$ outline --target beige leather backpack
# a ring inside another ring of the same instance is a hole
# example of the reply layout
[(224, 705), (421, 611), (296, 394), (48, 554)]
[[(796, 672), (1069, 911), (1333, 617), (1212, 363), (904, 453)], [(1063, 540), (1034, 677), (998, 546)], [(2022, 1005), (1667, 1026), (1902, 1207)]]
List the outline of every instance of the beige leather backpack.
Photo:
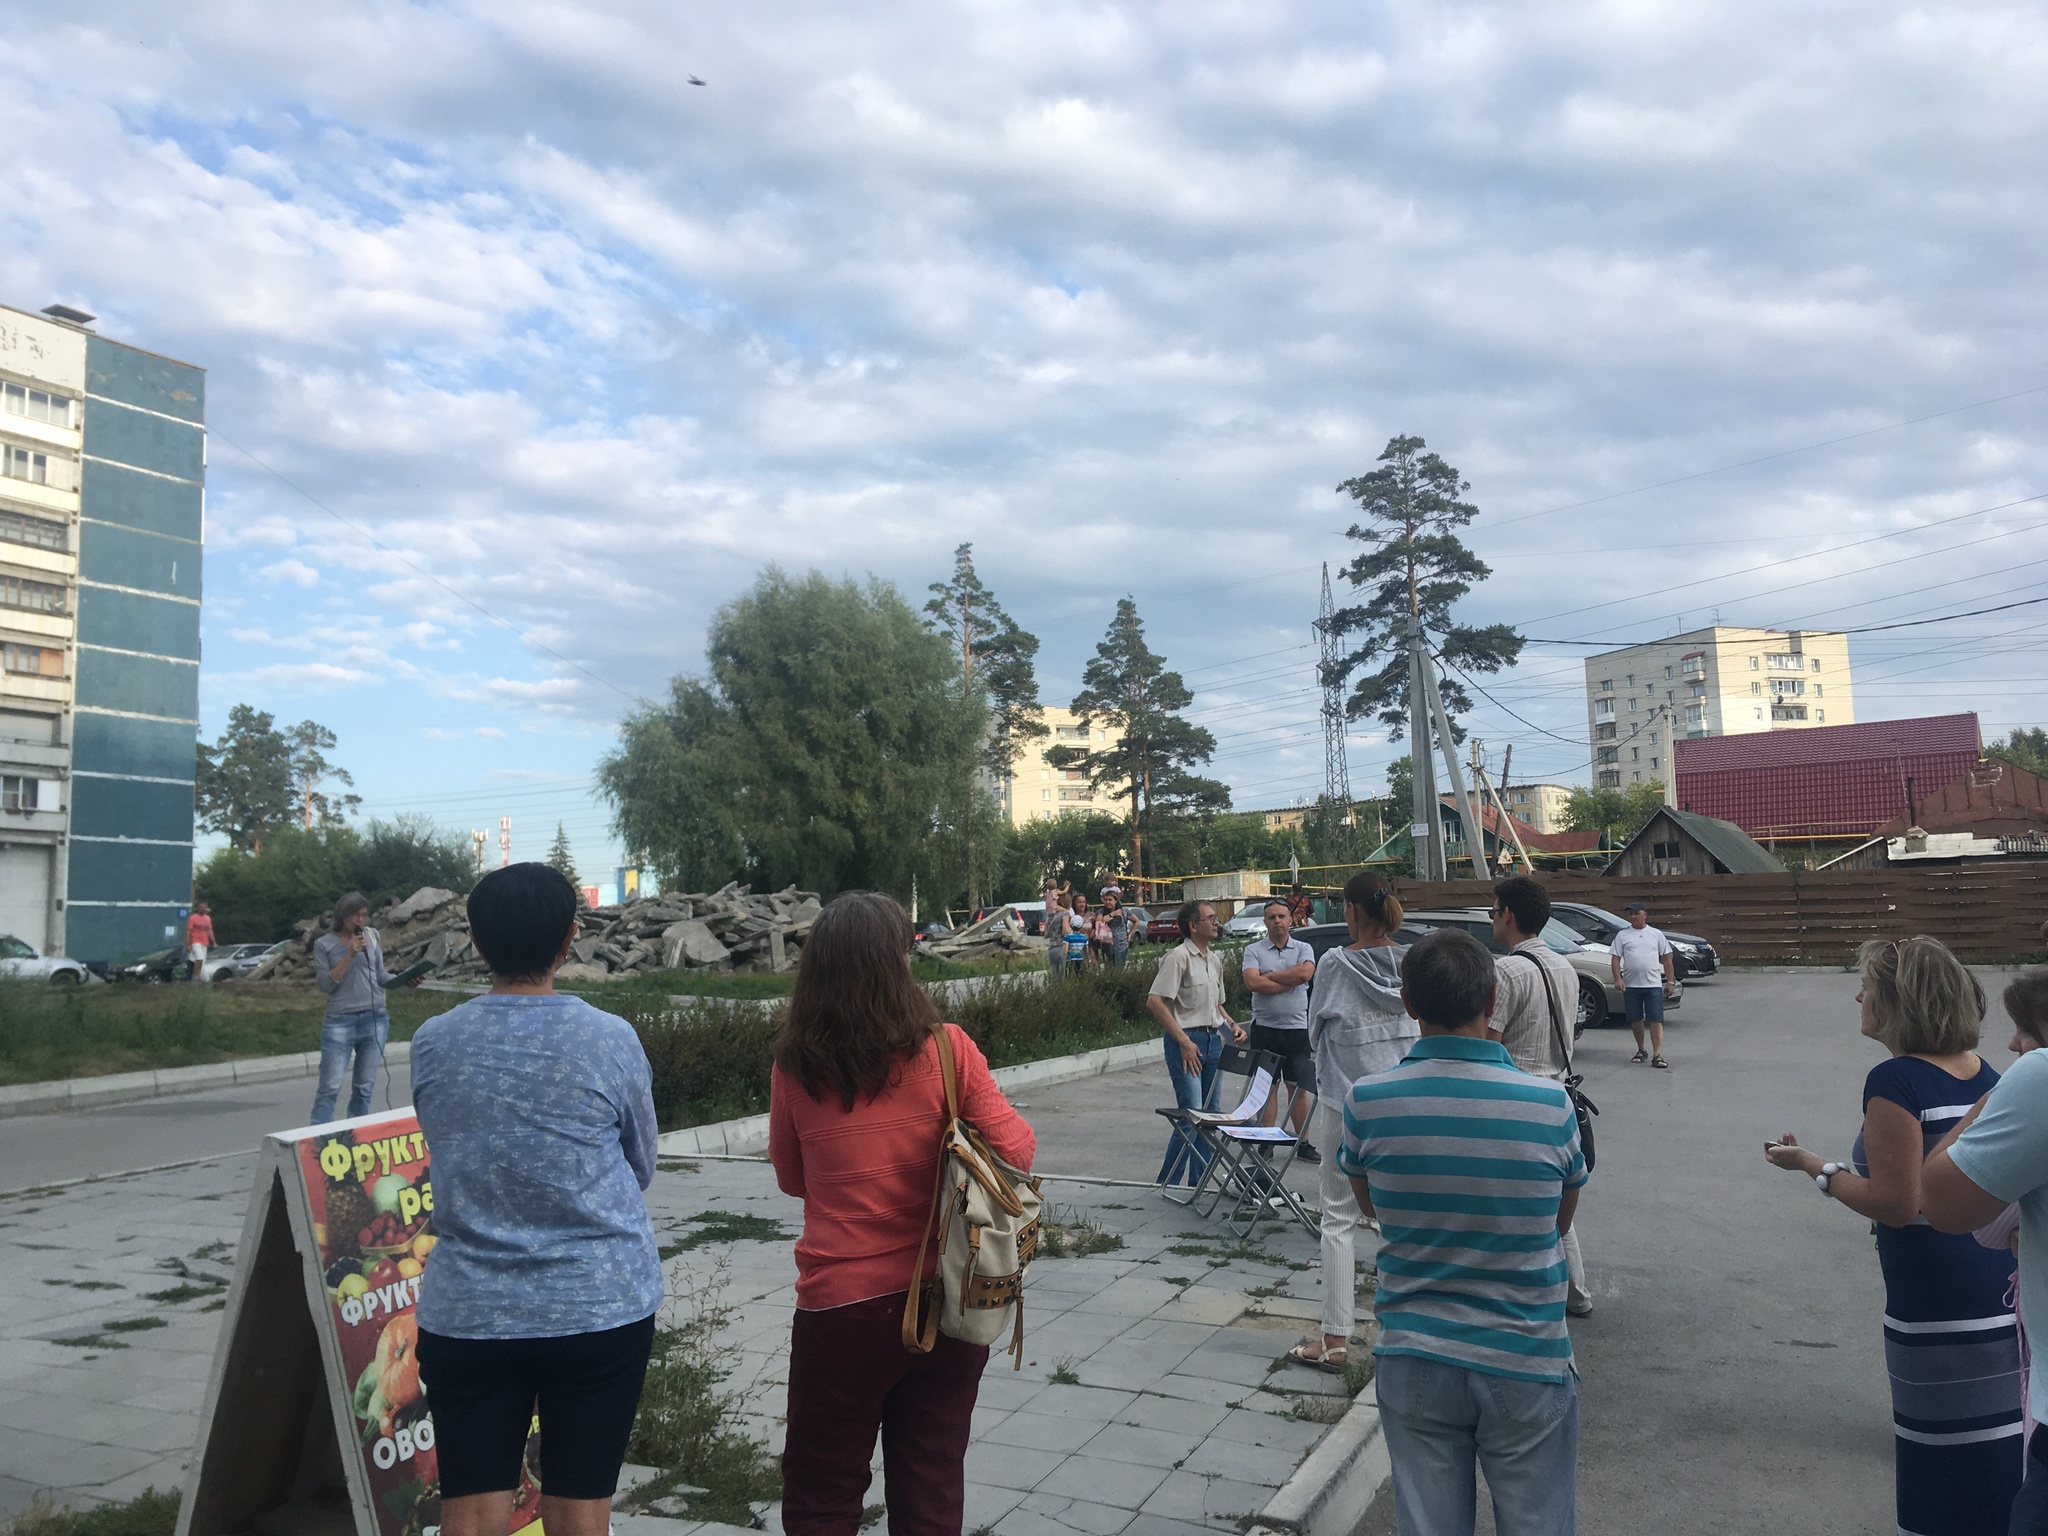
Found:
[[(998, 1159), (980, 1131), (960, 1118), (956, 1067), (948, 1027), (941, 1023), (934, 1031), (941, 1067), (948, 1121), (942, 1141), (932, 1210), (911, 1276), (902, 1329), (904, 1348), (914, 1353), (930, 1353), (940, 1332), (972, 1344), (992, 1345), (1010, 1330), (1013, 1370), (1022, 1367), (1024, 1273), (1037, 1247), (1041, 1201), (1039, 1179)], [(926, 1255), (936, 1230), (940, 1261), (933, 1281), (922, 1281)]]

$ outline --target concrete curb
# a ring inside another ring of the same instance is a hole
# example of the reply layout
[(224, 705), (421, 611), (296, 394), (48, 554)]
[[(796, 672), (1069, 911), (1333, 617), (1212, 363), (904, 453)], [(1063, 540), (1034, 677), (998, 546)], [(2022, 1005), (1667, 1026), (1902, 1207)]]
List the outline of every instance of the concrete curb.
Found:
[[(999, 1087), (1009, 1094), (1021, 1088), (1082, 1080), (1159, 1058), (1162, 1048), (1156, 1038), (1078, 1054), (1013, 1065), (992, 1073)], [(769, 1116), (762, 1114), (669, 1132), (658, 1138), (660, 1156), (686, 1156), (697, 1154), (737, 1156), (755, 1155), (767, 1150)]]
[[(250, 1084), (283, 1081), (317, 1076), (320, 1056), (317, 1051), (196, 1066), (0, 1087), (0, 1119), (87, 1109)], [(389, 1065), (409, 1062), (410, 1041), (390, 1043), (384, 1058)]]
[(1343, 1418), (1322, 1439), (1248, 1527), (1248, 1535), (1262, 1531), (1297, 1536), (1349, 1536), (1391, 1475), (1391, 1461), (1376, 1404), (1363, 1397), (1354, 1400)]

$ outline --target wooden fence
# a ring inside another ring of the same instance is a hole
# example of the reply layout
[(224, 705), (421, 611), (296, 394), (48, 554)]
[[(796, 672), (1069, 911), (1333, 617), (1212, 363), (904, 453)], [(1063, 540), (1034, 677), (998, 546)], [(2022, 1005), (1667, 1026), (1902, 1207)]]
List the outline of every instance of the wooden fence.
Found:
[[(1726, 961), (1846, 963), (1863, 940), (1925, 934), (1938, 938), (1964, 958), (1981, 961), (2011, 960), (2048, 950), (2048, 860), (2015, 860), (1976, 866), (1732, 875), (1589, 877), (1543, 872), (1537, 876), (1557, 900), (1578, 900), (1619, 913), (1631, 900), (1645, 903), (1653, 924), (1706, 937)], [(1491, 882), (1399, 880), (1394, 883), (1404, 905), (1412, 909), (1490, 904)]]

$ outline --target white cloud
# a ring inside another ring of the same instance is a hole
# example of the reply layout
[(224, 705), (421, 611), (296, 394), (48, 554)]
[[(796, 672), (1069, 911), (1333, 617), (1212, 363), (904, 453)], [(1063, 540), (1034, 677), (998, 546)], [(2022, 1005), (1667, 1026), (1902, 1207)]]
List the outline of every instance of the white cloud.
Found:
[(319, 584), (320, 572), (294, 557), (263, 567), (259, 574), (275, 582), (309, 588)]
[[(26, 16), (9, 37), (17, 67), (0, 109), (0, 299), (87, 301), (105, 332), (209, 365), (208, 698), (306, 656), (377, 691), (402, 681), (442, 704), (598, 728), (699, 660), (704, 622), (766, 562), (886, 575), (918, 594), (966, 539), (1010, 611), (1041, 636), (1046, 696), (1069, 696), (1117, 594), (1135, 591), (1157, 647), (1197, 675), (1246, 802), (1282, 799), (1319, 781), (1313, 698), (1283, 706), (1222, 663), (1306, 633), (1319, 563), (1348, 559), (1337, 480), (1364, 470), (1392, 432), (1418, 431), (1464, 471), (1484, 512), (1470, 538), (1497, 573), (1467, 606), (1476, 622), (1565, 614), (1543, 633), (1569, 638), (1660, 633), (1684, 615), (1773, 624), (1836, 609), (1868, 622), (1991, 590), (2022, 536), (1976, 548), (1941, 530), (1827, 560), (1788, 565), (1786, 576), (1683, 584), (2048, 484), (2035, 396), (1532, 521), (1505, 520), (1861, 431), (2037, 384), (2048, 303), (2032, 275), (2048, 226), (2040, 157), (2048, 19), (2021, 5), (1853, 13), (1806, 3), (1673, 6), (961, 5), (919, 0), (866, 16), (803, 0), (776, 12), (715, 0), (689, 15), (642, 0), (572, 11), (520, 0), (490, 14), (376, 6), (296, 15), (115, 0), (88, 19)], [(1581, 731), (1568, 667), (1534, 658), (1494, 690), (1518, 713), (1565, 737)], [(1957, 655), (1932, 675), (2007, 723), (2038, 721), (2048, 694)], [(1482, 732), (1538, 772), (1570, 774), (1572, 751), (1489, 707)], [(1387, 746), (1366, 732), (1354, 756), (1375, 781)], [(1897, 714), (1919, 708), (1901, 683), (1869, 699)], [(2028, 525), (2023, 509), (1985, 519), (1985, 533)], [(1871, 637), (1873, 679), (1897, 648)]]
[(504, 738), (506, 733), (501, 728), (486, 726), (481, 726), (473, 729), (473, 735), (480, 737), (499, 739)]

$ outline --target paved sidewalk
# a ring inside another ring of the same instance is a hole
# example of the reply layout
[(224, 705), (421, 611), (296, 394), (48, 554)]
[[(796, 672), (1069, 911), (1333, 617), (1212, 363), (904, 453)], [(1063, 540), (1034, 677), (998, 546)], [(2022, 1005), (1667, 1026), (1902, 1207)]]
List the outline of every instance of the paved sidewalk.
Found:
[[(1287, 1345), (1314, 1326), (1319, 1282), (1313, 1240), (1298, 1227), (1263, 1226), (1257, 1244), (1237, 1245), (1151, 1190), (1054, 1181), (1047, 1188), (1060, 1219), (1094, 1221), (1122, 1246), (1087, 1257), (1039, 1260), (1030, 1272), (1024, 1369), (996, 1354), (985, 1378), (969, 1456), (968, 1530), (988, 1527), (1004, 1536), (1079, 1529), (1100, 1536), (1229, 1530), (1265, 1505), (1344, 1403), (1339, 1379), (1279, 1362)], [(207, 1277), (229, 1275), (248, 1195), (250, 1159), (236, 1159), (0, 1201), (0, 1283), (17, 1299), (0, 1331), (0, 1505), (16, 1509), (40, 1488), (77, 1504), (182, 1485), (217, 1330), (217, 1300)], [(704, 1243), (667, 1260), (672, 1307), (711, 1286), (732, 1315), (720, 1339), (736, 1366), (730, 1385), (747, 1392), (749, 1430), (778, 1449), (793, 1268), (786, 1239)], [(1039, 1167), (1053, 1173), (1142, 1178), (1156, 1167), (1165, 1132), (1148, 1108), (1163, 1075), (1140, 1070), (1020, 1093), (1040, 1137)], [(706, 1213), (738, 1213), (776, 1221), (793, 1237), (802, 1215), (761, 1163), (668, 1159), (648, 1198), (664, 1245), (686, 1241)]]

